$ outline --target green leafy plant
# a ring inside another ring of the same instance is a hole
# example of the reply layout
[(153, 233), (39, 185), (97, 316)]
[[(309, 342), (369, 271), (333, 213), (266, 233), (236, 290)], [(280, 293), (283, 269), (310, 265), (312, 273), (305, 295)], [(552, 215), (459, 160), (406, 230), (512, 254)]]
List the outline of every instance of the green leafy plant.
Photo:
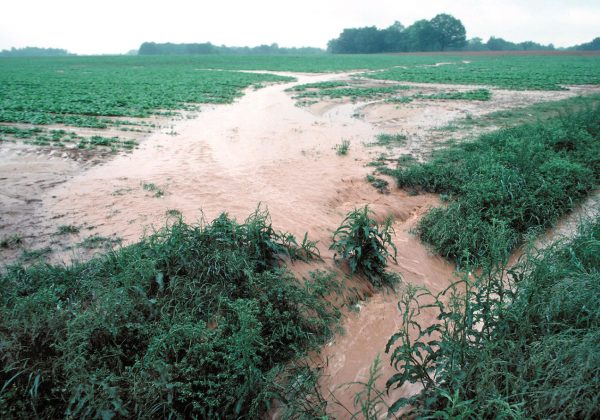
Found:
[(355, 209), (348, 213), (341, 225), (334, 232), (330, 249), (334, 250), (340, 257), (348, 262), (352, 273), (359, 272), (367, 276), (370, 282), (376, 286), (387, 285), (392, 285), (397, 281), (397, 277), (385, 271), (388, 259), (396, 260), (397, 249), (392, 240), (394, 232), (392, 225), (393, 221), (390, 216), (380, 225), (372, 216), (373, 212), (366, 206), (361, 209)]
[(15, 234), (4, 238), (0, 241), (0, 248), (12, 249), (15, 248), (20, 247), (23, 243), (23, 238), (19, 235)]
[(57, 235), (61, 235), (74, 234), (79, 233), (80, 229), (78, 226), (72, 225), (62, 225), (60, 226), (59, 226), (57, 231), (56, 233)]
[(381, 193), (385, 194), (389, 193), (389, 182), (381, 178), (379, 178), (373, 175), (370, 174), (366, 176), (367, 183), (368, 182)]
[(164, 196), (165, 192), (165, 191), (153, 183), (142, 183), (142, 188), (146, 191), (152, 192), (154, 197), (158, 198)]
[(350, 145), (350, 141), (348, 140), (342, 140), (341, 144), (337, 144), (334, 146), (334, 150), (336, 150), (336, 154), (342, 156), (344, 156), (348, 154), (349, 149)]

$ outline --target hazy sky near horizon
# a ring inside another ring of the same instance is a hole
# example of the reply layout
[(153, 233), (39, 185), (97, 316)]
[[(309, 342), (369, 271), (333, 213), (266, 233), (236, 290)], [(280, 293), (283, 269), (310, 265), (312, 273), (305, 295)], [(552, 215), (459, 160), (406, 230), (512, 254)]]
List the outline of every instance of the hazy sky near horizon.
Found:
[(481, 37), (486, 41), (491, 35), (516, 42), (528, 40), (563, 47), (587, 42), (600, 35), (600, 0), (437, 0), (307, 0), (290, 2), (279, 0), (225, 0), (213, 1), (171, 0), (167, 1), (107, 0), (100, 1), (70, 0), (8, 0), (3, 3), (0, 18), (0, 49), (19, 48), (27, 46), (62, 48), (78, 54), (103, 54), (122, 53), (138, 48), (143, 41), (184, 43), (195, 42), (210, 42), (216, 45), (251, 46), (276, 42), (281, 46), (289, 47), (312, 46), (325, 48), (328, 40), (337, 37), (344, 28), (368, 26), (387, 27), (397, 20), (407, 26), (420, 19), (430, 19), (440, 13), (448, 13), (460, 19), (466, 28), (468, 38)]

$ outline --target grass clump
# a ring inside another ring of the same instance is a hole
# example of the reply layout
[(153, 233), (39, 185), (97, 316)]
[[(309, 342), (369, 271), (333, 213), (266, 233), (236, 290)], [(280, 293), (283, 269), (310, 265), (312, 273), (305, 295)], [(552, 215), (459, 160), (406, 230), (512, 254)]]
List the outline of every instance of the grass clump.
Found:
[(543, 123), (526, 124), (484, 135), (473, 142), (453, 145), (436, 153), (428, 163), (410, 165), (394, 172), (400, 187), (444, 194), (451, 198), (447, 207), (433, 209), (421, 220), (418, 230), (421, 238), (442, 255), (463, 264), (472, 263), (479, 264), (501, 262), (507, 258), (511, 250), (531, 233), (551, 226), (597, 186), (600, 178), (600, 107), (583, 112), (574, 113)]
[(33, 249), (24, 249), (21, 254), (19, 258), (20, 261), (25, 263), (34, 262), (42, 260), (49, 254), (52, 252), (52, 248), (48, 247)]
[(94, 249), (104, 247), (109, 247), (115, 244), (119, 244), (121, 241), (120, 237), (115, 239), (98, 235), (93, 235), (88, 237), (87, 237), (79, 244), (82, 248), (89, 249)]
[(369, 173), (366, 177), (366, 181), (370, 183), (373, 187), (377, 189), (380, 193), (385, 194), (389, 193), (389, 183), (386, 179), (379, 178)]
[(259, 418), (268, 410), (273, 399), (285, 400), (299, 379), (285, 374), (288, 363), (328, 338), (332, 332), (330, 327), (340, 314), (324, 298), (334, 281), (317, 273), (300, 283), (280, 264), (283, 258), (315, 255), (297, 244), (291, 235), (275, 231), (266, 212), (257, 211), (241, 224), (223, 214), (211, 223), (188, 225), (178, 220), (136, 244), (114, 250), (83, 263), (55, 266), (46, 264), (29, 267), (11, 266), (0, 278), (0, 362), (0, 418), (104, 417), (227, 418)]
[(72, 225), (62, 225), (60, 226), (59, 226), (56, 234), (59, 235), (76, 234), (80, 232), (80, 228), (78, 226)]
[[(420, 383), (424, 389), (414, 397), (395, 401), (390, 411), (408, 408), (410, 417), (425, 418), (598, 418), (600, 414), (600, 357), (598, 353), (600, 342), (600, 216), (582, 225), (576, 238), (570, 241), (561, 240), (545, 250), (534, 252), (523, 262), (508, 271), (487, 269), (475, 279), (466, 275), (439, 295), (433, 295), (426, 290), (410, 287), (399, 304), (403, 319), (401, 330), (390, 339), (386, 349), (399, 372), (387, 381), (388, 388), (395, 388), (407, 383)], [(419, 325), (416, 317), (424, 308), (434, 308), (439, 314), (433, 325)]]
[(407, 136), (401, 133), (393, 134), (380, 133), (376, 137), (376, 141), (368, 144), (371, 146), (384, 146), (389, 147), (400, 146), (404, 146), (407, 141)]
[(447, 92), (442, 92), (434, 94), (428, 95), (414, 95), (414, 98), (422, 99), (443, 100), (461, 100), (482, 101), (486, 101), (490, 100), (492, 96), (491, 92), (487, 89), (476, 89), (474, 90), (465, 91)]
[(334, 151), (335, 149), (337, 155), (343, 156), (347, 155), (350, 147), (350, 141), (348, 140), (342, 140), (341, 144), (336, 144), (334, 147)]
[(393, 286), (398, 280), (397, 276), (386, 272), (388, 258), (396, 262), (397, 251), (391, 237), (394, 233), (392, 217), (388, 217), (381, 225), (372, 217), (373, 212), (366, 206), (361, 209), (355, 209), (348, 213), (340, 226), (334, 232), (330, 248), (348, 262), (352, 273), (363, 273), (373, 285), (378, 286), (384, 285)]
[(158, 198), (164, 196), (165, 192), (165, 191), (153, 183), (142, 183), (142, 188), (146, 191), (152, 192), (154, 197)]
[(19, 235), (15, 234), (4, 238), (0, 241), (0, 248), (9, 249), (13, 249), (22, 246), (23, 242), (23, 238)]

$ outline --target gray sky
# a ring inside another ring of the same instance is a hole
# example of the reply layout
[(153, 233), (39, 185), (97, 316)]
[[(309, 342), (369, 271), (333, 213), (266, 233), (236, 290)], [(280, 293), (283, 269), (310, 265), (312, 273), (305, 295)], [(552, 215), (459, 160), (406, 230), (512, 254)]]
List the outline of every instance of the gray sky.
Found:
[(487, 40), (491, 35), (518, 42), (528, 40), (562, 47), (587, 42), (600, 35), (600, 0), (367, 0), (305, 0), (292, 2), (281, 0), (174, 0), (156, 1), (108, 0), (98, 1), (74, 0), (4, 0), (1, 8), (0, 21), (0, 49), (29, 46), (63, 48), (78, 54), (122, 53), (137, 48), (143, 41), (166, 42), (211, 42), (217, 45), (239, 46), (277, 43), (281, 46), (308, 46), (325, 47), (328, 40), (337, 37), (343, 28), (375, 25), (383, 29), (398, 20), (407, 26), (419, 19), (430, 19), (438, 13), (449, 13), (460, 19), (466, 27), (468, 39), (476, 36)]

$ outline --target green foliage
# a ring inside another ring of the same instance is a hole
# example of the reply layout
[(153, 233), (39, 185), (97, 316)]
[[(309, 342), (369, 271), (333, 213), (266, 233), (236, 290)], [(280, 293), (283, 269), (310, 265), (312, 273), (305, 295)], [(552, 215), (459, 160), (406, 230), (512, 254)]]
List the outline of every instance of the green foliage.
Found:
[(395, 171), (399, 186), (410, 189), (418, 189), (445, 194), (452, 198), (446, 208), (433, 209), (421, 220), (418, 230), (422, 239), (433, 246), (436, 252), (461, 264), (490, 264), (505, 261), (512, 249), (533, 231), (550, 227), (596, 187), (600, 179), (600, 108), (572, 114), (544, 123), (528, 124), (487, 134), (472, 142), (454, 145), (436, 152), (430, 162), (417, 164)]
[(19, 235), (15, 234), (4, 238), (0, 241), (0, 248), (13, 249), (21, 246), (23, 242), (23, 238)]
[(448, 47), (453, 48), (462, 48), (466, 43), (466, 31), (461, 21), (451, 15), (442, 13), (435, 16), (430, 22), (433, 29), (436, 35), (437, 41), (441, 50), (445, 51)]
[(450, 63), (442, 66), (410, 65), (400, 68), (392, 68), (379, 72), (364, 75), (369, 78), (387, 80), (415, 82), (476, 85), (489, 85), (504, 89), (529, 90), (563, 90), (563, 85), (580, 84), (600, 84), (600, 73), (596, 71), (600, 58), (595, 56), (468, 56), (455, 55), (451, 56), (438, 57), (438, 61)]
[(347, 97), (354, 101), (360, 99), (371, 99), (383, 97), (387, 95), (395, 93), (400, 90), (410, 89), (409, 87), (401, 85), (395, 85), (397, 86), (373, 87), (359, 87), (323, 88), (307, 90), (308, 89), (301, 90), (299, 94), (295, 95), (293, 99), (314, 98), (328, 98), (330, 99), (343, 98)]
[(334, 250), (341, 258), (348, 261), (352, 273), (363, 273), (373, 285), (378, 286), (384, 285), (393, 286), (398, 280), (396, 276), (386, 272), (388, 257), (396, 263), (396, 247), (391, 239), (394, 233), (392, 217), (388, 217), (381, 225), (370, 216), (374, 213), (366, 206), (361, 209), (355, 209), (348, 213), (341, 225), (334, 232), (330, 249)]
[(214, 45), (209, 42), (205, 43), (184, 43), (180, 44), (168, 43), (143, 42), (138, 51), (138, 55), (189, 55), (208, 54), (231, 55), (290, 55), (297, 56), (308, 55), (306, 56), (323, 54), (326, 52), (320, 48), (310, 47), (302, 47), (298, 48), (294, 47), (288, 48), (280, 47), (275, 43), (268, 45), (265, 44), (254, 47), (229, 47), (224, 45), (218, 46)]
[(380, 30), (373, 26), (358, 28), (347, 28), (343, 30), (339, 37), (328, 42), (328, 51), (337, 54), (345, 54), (419, 51), (442, 51), (449, 47), (460, 48), (465, 44), (465, 29), (460, 20), (446, 14), (439, 14), (430, 21), (424, 20), (419, 20), (406, 29), (400, 22), (396, 22), (388, 28)]
[(477, 89), (473, 90), (459, 92), (443, 92), (435, 94), (429, 95), (414, 95), (413, 98), (423, 99), (444, 100), (467, 100), (482, 101), (486, 101), (490, 100), (492, 95), (490, 91), (486, 89)]
[(110, 247), (113, 245), (119, 244), (121, 241), (120, 237), (115, 239), (98, 235), (93, 235), (85, 238), (79, 245), (83, 248), (88, 249), (92, 249), (104, 247)]
[(373, 175), (370, 174), (366, 176), (367, 183), (368, 182), (381, 193), (384, 194), (389, 193), (389, 183), (386, 179), (379, 178)]
[(156, 418), (260, 418), (274, 399), (284, 400), (296, 390), (296, 395), (303, 395), (296, 386), (300, 373), (287, 370), (288, 363), (328, 338), (332, 332), (330, 327), (340, 314), (324, 298), (335, 283), (331, 275), (316, 273), (301, 283), (278, 264), (282, 258), (304, 256), (310, 251), (310, 241), (304, 239), (305, 249), (301, 249), (290, 235), (273, 230), (266, 212), (259, 209), (241, 225), (223, 214), (209, 224), (190, 226), (178, 220), (136, 244), (110, 251), (87, 262), (56, 266), (44, 264), (29, 267), (11, 266), (0, 278), (0, 418), (111, 418), (115, 417)]
[(23, 249), (19, 259), (22, 262), (30, 263), (31, 262), (37, 262), (42, 260), (53, 251), (50, 247), (42, 247), (44, 248), (32, 249)]
[[(389, 408), (385, 400), (386, 394), (384, 390), (380, 390), (376, 383), (381, 377), (381, 359), (378, 353), (370, 367), (368, 376), (365, 381), (356, 381), (341, 385), (341, 388), (348, 388), (358, 386), (359, 390), (355, 392), (353, 404), (353, 409), (345, 406), (336, 399), (334, 403), (346, 411), (349, 419), (377, 420), (385, 417)], [(392, 413), (393, 418), (397, 417)]]
[(279, 76), (225, 71), (198, 70), (198, 63), (181, 60), (167, 60), (148, 57), (69, 57), (60, 59), (42, 58), (30, 60), (9, 58), (0, 60), (0, 122), (27, 123), (39, 125), (56, 124), (100, 128), (120, 124), (119, 120), (111, 120), (103, 117), (146, 117), (162, 111), (196, 109), (198, 103), (229, 103), (242, 94), (243, 89), (260, 82), (289, 81), (294, 79)]
[(80, 229), (79, 227), (72, 225), (63, 225), (59, 226), (56, 234), (58, 235), (62, 235), (73, 234), (79, 233)]
[(142, 183), (142, 188), (146, 191), (152, 192), (154, 197), (158, 198), (164, 196), (165, 193), (164, 190), (157, 186), (156, 184), (152, 183)]
[(552, 101), (536, 103), (528, 106), (493, 112), (473, 119), (470, 115), (461, 120), (455, 120), (449, 125), (439, 128), (440, 131), (451, 131), (462, 128), (469, 128), (474, 126), (481, 127), (507, 127), (534, 121), (546, 120), (560, 117), (566, 114), (586, 110), (600, 105), (600, 94), (591, 94), (583, 96), (577, 96), (557, 101)]
[[(399, 303), (402, 319), (402, 328), (391, 337), (386, 348), (398, 372), (387, 381), (388, 388), (395, 388), (407, 383), (420, 383), (423, 389), (415, 396), (395, 401), (390, 410), (395, 412), (403, 407), (409, 408), (409, 416), (432, 418), (597, 418), (600, 414), (600, 358), (597, 351), (600, 341), (600, 217), (582, 226), (577, 237), (569, 242), (561, 241), (546, 249), (532, 254), (517, 266), (509, 270), (488, 268), (474, 279), (466, 274), (442, 293), (434, 295), (424, 289), (410, 287)], [(422, 310), (436, 310), (438, 319), (431, 325), (420, 325), (418, 320)]]
[(376, 137), (376, 141), (368, 144), (370, 146), (384, 146), (389, 147), (400, 146), (404, 146), (407, 141), (407, 136), (401, 133), (393, 134), (380, 133)]
[(334, 145), (334, 150), (336, 150), (336, 154), (342, 156), (344, 156), (348, 154), (349, 149), (350, 145), (350, 141), (348, 140), (341, 140), (343, 141), (339, 144)]
[(348, 86), (348, 83), (343, 81), (325, 81), (323, 82), (319, 82), (304, 84), (297, 85), (293, 87), (286, 90), (292, 92), (303, 92), (309, 89), (328, 89)]

